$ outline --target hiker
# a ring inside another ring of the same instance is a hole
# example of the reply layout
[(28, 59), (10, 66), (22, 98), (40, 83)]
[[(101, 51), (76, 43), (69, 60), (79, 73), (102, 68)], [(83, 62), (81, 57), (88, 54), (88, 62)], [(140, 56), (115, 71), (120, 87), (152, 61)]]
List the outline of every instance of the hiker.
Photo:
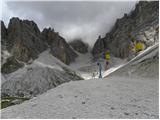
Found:
[(105, 70), (107, 70), (107, 66), (109, 65), (110, 55), (110, 53), (108, 49), (105, 54), (106, 65)]
[(100, 62), (97, 62), (97, 64), (99, 67), (99, 78), (102, 78), (102, 67)]

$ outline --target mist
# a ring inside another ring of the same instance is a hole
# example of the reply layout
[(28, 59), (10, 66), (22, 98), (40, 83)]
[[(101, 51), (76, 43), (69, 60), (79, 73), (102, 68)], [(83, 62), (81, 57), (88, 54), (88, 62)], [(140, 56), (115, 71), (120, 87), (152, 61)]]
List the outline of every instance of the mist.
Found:
[(20, 1), (8, 1), (3, 4), (2, 19), (5, 23), (7, 25), (9, 21), (10, 18), (14, 17), (18, 17), (21, 19), (25, 19), (32, 20), (37, 24), (41, 31), (45, 28), (47, 27), (51, 27), (63, 37), (66, 41), (70, 41), (77, 38), (80, 38), (91, 46), (93, 46), (99, 35), (103, 36), (108, 32), (109, 32), (115, 23), (117, 18), (119, 18), (123, 17), (125, 13), (128, 13), (135, 8), (136, 1), (112, 1), (114, 2), (109, 1), (97, 2), (99, 1), (93, 2), (86, 2), (82, 1), (77, 2), (69, 1), (71, 2), (60, 1), (62, 2), (54, 1), (33, 1), (35, 2), (27, 1), (24, 2)]

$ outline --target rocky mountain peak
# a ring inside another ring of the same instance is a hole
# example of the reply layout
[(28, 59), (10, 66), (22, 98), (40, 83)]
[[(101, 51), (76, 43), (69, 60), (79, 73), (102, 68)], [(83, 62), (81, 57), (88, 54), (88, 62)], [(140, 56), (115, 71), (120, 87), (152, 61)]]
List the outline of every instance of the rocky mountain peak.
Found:
[(53, 43), (54, 40), (56, 35), (57, 35), (53, 28), (49, 28), (51, 27), (47, 28), (44, 28), (41, 34), (42, 34), (43, 38), (49, 45)]
[(6, 26), (5, 26), (3, 21), (1, 21), (1, 37), (4, 38), (7, 36), (7, 31)]
[(1, 23), (1, 31), (2, 39), (1, 44), (2, 42), (2, 48), (10, 53), (12, 57), (11, 57), (6, 60), (6, 65), (5, 63), (2, 67), (2, 73), (7, 73), (4, 71), (8, 71), (8, 73), (15, 71), (20, 67), (23, 67), (22, 63), (28, 63), (33, 60), (37, 58), (40, 53), (47, 49), (50, 49), (52, 54), (63, 62), (67, 64), (69, 64), (74, 61), (77, 56), (77, 54), (73, 51), (65, 40), (65, 39), (60, 36), (58, 32), (54, 32), (54, 29), (50, 28), (45, 28), (41, 33), (37, 25), (34, 21), (30, 20), (22, 20), (17, 17), (12, 17), (14, 18), (11, 18), (9, 23), (8, 28), (6, 28), (2, 20)]
[[(16, 17), (12, 17), (14, 18), (11, 18), (8, 26), (7, 35), (8, 33), (7, 40), (7, 50), (10, 51), (14, 58), (20, 61), (27, 62), (31, 59), (34, 59), (38, 57), (39, 53), (40, 53), (49, 48), (50, 48), (52, 52), (51, 53), (65, 63), (68, 64), (73, 61), (74, 61), (75, 57), (77, 57), (76, 53), (71, 49), (65, 40), (65, 39), (60, 36), (58, 32), (55, 32), (53, 28), (45, 28), (41, 33), (37, 25), (34, 21), (26, 20), (22, 20)], [(2, 24), (3, 29), (1, 30), (5, 32), (5, 28)]]
[(60, 36), (59, 33), (54, 31), (54, 29), (48, 28), (49, 29), (45, 28), (42, 32), (43, 39), (47, 41), (47, 43), (51, 50), (51, 54), (56, 57), (60, 59), (62, 61), (67, 64), (70, 64), (70, 62), (73, 62), (78, 55), (73, 51), (63, 37)]
[[(5, 45), (7, 41), (6, 38), (7, 40), (7, 30), (5, 26), (3, 21), (1, 21), (1, 45), (4, 46), (5, 46)], [(3, 48), (2, 47), (2, 49), (3, 49)]]
[(9, 42), (8, 49), (13, 55), (17, 59), (21, 61), (26, 62), (30, 60), (31, 59), (35, 59), (38, 55), (41, 52), (46, 49), (46, 46), (43, 40), (42, 40), (40, 31), (37, 25), (32, 21), (26, 20), (22, 20), (18, 18), (12, 18), (9, 23), (8, 30), (8, 40)]

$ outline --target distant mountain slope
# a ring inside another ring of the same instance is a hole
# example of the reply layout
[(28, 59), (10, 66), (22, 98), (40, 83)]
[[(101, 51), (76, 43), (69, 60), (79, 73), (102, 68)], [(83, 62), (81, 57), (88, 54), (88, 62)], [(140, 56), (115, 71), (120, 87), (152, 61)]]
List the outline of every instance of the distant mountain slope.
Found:
[(73, 47), (71, 48), (73, 48), (78, 52), (84, 54), (88, 52), (88, 47), (89, 47), (87, 43), (85, 43), (80, 39), (76, 39), (68, 43)]
[(110, 32), (107, 33), (105, 37), (101, 38), (100, 36), (94, 45), (92, 52), (95, 58), (96, 57), (97, 57), (99, 53), (103, 52), (107, 47), (115, 57), (125, 58), (129, 56), (129, 45), (132, 39), (133, 41), (141, 39), (139, 40), (141, 40), (145, 43), (147, 47), (152, 45), (159, 41), (159, 1), (141, 1), (136, 5), (135, 10), (134, 10), (128, 14), (125, 14), (123, 18), (118, 19), (113, 27)]
[(2, 98), (6, 96), (30, 96), (28, 97), (32, 96), (32, 97), (45, 92), (50, 89), (55, 87), (63, 83), (76, 80), (82, 80), (83, 78), (77, 75), (77, 73), (72, 70), (64, 64), (49, 53), (49, 50), (47, 50), (40, 54), (40, 55), (33, 63), (29, 65), (25, 65), (25, 67), (18, 70), (17, 71), (3, 76), (4, 79), (5, 77), (5, 81), (2, 81), (1, 91), (2, 95)]

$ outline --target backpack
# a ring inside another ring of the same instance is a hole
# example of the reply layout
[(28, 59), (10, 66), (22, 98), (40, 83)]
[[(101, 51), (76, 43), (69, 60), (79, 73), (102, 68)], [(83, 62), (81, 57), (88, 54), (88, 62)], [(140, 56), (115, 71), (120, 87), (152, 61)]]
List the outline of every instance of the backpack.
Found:
[(106, 60), (110, 60), (110, 53), (108, 51), (105, 56), (105, 58)]
[(143, 43), (139, 42), (140, 43), (136, 43), (135, 47), (136, 51), (139, 51), (144, 50), (144, 46)]

